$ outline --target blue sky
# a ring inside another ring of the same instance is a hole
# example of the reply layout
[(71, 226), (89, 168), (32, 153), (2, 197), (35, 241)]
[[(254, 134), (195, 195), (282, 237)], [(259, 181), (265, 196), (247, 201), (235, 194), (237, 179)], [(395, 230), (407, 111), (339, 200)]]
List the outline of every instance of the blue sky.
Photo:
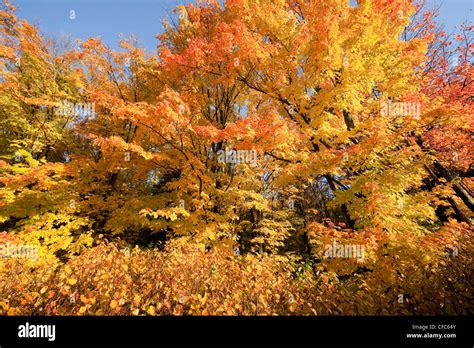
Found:
[[(151, 51), (157, 46), (156, 34), (162, 31), (161, 20), (167, 17), (167, 11), (171, 13), (172, 9), (180, 4), (187, 4), (188, 0), (11, 0), (17, 7), (19, 16), (38, 26), (47, 37), (59, 37), (69, 35), (74, 38), (86, 39), (91, 36), (100, 36), (110, 46), (116, 49), (119, 38), (119, 34), (123, 34), (127, 37), (134, 33), (143, 45)], [(447, 32), (451, 32), (464, 21), (473, 22), (474, 0), (427, 0), (430, 5), (441, 5), (441, 14), (440, 21), (445, 27)], [(75, 19), (70, 19), (71, 11), (74, 11)]]

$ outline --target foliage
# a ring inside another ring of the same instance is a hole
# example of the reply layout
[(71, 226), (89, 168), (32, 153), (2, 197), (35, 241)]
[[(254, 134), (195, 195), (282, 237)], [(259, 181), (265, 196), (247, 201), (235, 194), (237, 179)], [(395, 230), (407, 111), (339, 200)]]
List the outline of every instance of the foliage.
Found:
[(176, 8), (176, 21), (165, 22), (155, 53), (147, 53), (134, 37), (122, 40), (116, 52), (95, 37), (79, 43), (54, 41), (43, 37), (37, 28), (16, 17), (14, 6), (4, 0), (0, 21), (0, 245), (27, 245), (37, 251), (37, 259), (10, 257), (0, 259), (0, 310), (5, 314), (149, 315), (172, 314), (200, 315), (371, 314), (472, 314), (472, 213), (474, 209), (472, 172), (472, 26), (464, 25), (453, 41), (434, 24), (435, 14), (418, 1), (359, 0), (354, 7), (345, 0), (229, 0), (224, 3), (209, 0)]

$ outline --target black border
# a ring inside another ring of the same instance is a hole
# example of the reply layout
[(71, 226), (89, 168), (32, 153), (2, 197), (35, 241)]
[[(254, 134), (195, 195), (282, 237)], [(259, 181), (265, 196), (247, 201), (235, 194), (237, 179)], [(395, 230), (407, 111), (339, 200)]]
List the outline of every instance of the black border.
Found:
[[(373, 345), (380, 346), (398, 346), (402, 345), (427, 346), (472, 347), (474, 327), (471, 316), (442, 317), (430, 316), (397, 317), (393, 316), (375, 317), (348, 316), (328, 317), (215, 317), (126, 317), (122, 316), (110, 317), (105, 316), (85, 317), (70, 316), (66, 317), (0, 317), (0, 347), (5, 348), (17, 346), (86, 346), (123, 345), (134, 347), (149, 344), (156, 346), (183, 345), (196, 347), (214, 345), (224, 346), (235, 345), (241, 346), (254, 345), (282, 345), (293, 347), (301, 345), (318, 346), (336, 346), (340, 345), (349, 347)], [(46, 338), (18, 338), (18, 326), (26, 323), (35, 324), (56, 324), (56, 340), (50, 343)], [(448, 338), (436, 339), (432, 338), (412, 339), (405, 337), (410, 333), (455, 333), (457, 338)], [(456, 325), (456, 329), (436, 329), (424, 331), (413, 329), (412, 325)]]

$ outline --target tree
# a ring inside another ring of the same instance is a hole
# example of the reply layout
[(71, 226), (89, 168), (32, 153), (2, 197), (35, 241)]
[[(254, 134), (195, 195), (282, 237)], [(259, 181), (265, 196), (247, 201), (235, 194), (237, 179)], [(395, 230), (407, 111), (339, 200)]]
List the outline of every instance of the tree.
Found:
[[(472, 215), (472, 172), (470, 126), (472, 115), (472, 27), (463, 27), (454, 47), (434, 23), (435, 13), (427, 11), (423, 2), (360, 0), (353, 6), (345, 0), (318, 1), (300, 0), (229, 0), (224, 4), (211, 0), (176, 8), (176, 15), (159, 36), (158, 51), (149, 54), (134, 37), (122, 40), (118, 51), (111, 50), (99, 37), (62, 45), (42, 37), (34, 27), (15, 18), (14, 7), (6, 2), (0, 16), (1, 92), (0, 230), (8, 231), (4, 238), (15, 238), (36, 245), (59, 272), (44, 277), (75, 286), (69, 264), (78, 269), (94, 263), (94, 249), (102, 267), (124, 246), (156, 247), (162, 251), (136, 250), (134, 263), (154, 265), (149, 258), (170, 256), (175, 267), (186, 267), (185, 255), (192, 255), (193, 269), (204, 268), (230, 259), (225, 283), (232, 283), (237, 273), (247, 278), (251, 272), (242, 268), (247, 261), (285, 272), (284, 281), (267, 276), (279, 284), (293, 284), (295, 292), (312, 299), (300, 313), (314, 313), (313, 304), (320, 304), (320, 294), (314, 290), (316, 283), (332, 304), (341, 303), (340, 308), (326, 307), (328, 314), (348, 309), (353, 288), (363, 314), (379, 308), (385, 313), (400, 313), (390, 300), (375, 303), (374, 298), (408, 294), (422, 303), (425, 294), (415, 294), (413, 283), (427, 289), (428, 269), (445, 270), (445, 259), (466, 240)], [(88, 298), (78, 310), (81, 315), (93, 307), (98, 314), (110, 309), (119, 314), (127, 287), (141, 277), (148, 288), (151, 276), (169, 283), (178, 296), (174, 270), (160, 269), (166, 276), (149, 273), (131, 276), (128, 269), (116, 269), (114, 274), (128, 280), (112, 300), (103, 287), (93, 296), (105, 298), (98, 307)], [(358, 257), (339, 259), (337, 245), (358, 246)], [(157, 313), (157, 306), (149, 302), (129, 308), (134, 313)], [(250, 312), (231, 300), (223, 299), (233, 311)], [(183, 314), (183, 307), (168, 305), (166, 310)], [(469, 258), (464, 258), (453, 265), (459, 270)], [(372, 293), (367, 298), (360, 294), (368, 287)], [(194, 299), (203, 305), (204, 292)], [(237, 285), (244, 294), (248, 285)], [(289, 311), (294, 313), (296, 304), (289, 304)], [(211, 312), (225, 312), (211, 306)]]

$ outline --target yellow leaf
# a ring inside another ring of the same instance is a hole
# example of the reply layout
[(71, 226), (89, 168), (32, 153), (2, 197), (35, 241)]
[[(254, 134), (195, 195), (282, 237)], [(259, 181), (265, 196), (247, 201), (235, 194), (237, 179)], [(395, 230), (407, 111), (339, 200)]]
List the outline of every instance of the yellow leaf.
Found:
[(9, 310), (9, 308), (10, 308), (8, 303), (2, 302), (0, 302), (0, 306), (5, 310)]
[(117, 308), (118, 304), (119, 303), (115, 300), (112, 300), (110, 303), (110, 307), (113, 309)]
[(154, 306), (149, 306), (147, 310), (147, 313), (151, 315), (155, 315), (156, 314)]
[(80, 307), (79, 313), (81, 314), (85, 313), (87, 308), (85, 307), (87, 306), (84, 306)]
[(68, 281), (69, 284), (71, 285), (75, 285), (77, 283), (77, 279), (73, 278), (69, 278)]

